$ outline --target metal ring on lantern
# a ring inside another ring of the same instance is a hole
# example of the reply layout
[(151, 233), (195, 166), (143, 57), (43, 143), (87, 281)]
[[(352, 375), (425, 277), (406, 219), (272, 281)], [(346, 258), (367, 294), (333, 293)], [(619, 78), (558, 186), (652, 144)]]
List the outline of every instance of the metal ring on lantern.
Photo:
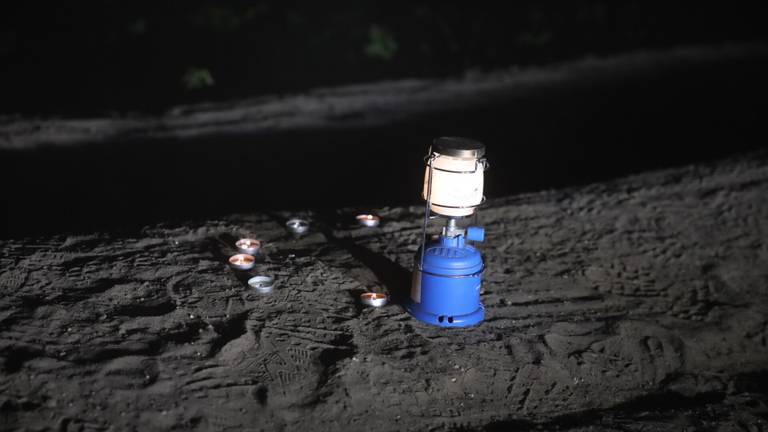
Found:
[(449, 170), (442, 168), (435, 167), (431, 164), (436, 158), (433, 153), (429, 156), (425, 157), (425, 164), (432, 167), (433, 171), (434, 170), (451, 173), (460, 174), (474, 174), (479, 170), (478, 165), (481, 165), (484, 172), (490, 166), (485, 158), (480, 159), (476, 159), (476, 166), (475, 170), (471, 171), (459, 171)]
[(419, 272), (433, 276), (437, 277), (450, 278), (472, 278), (482, 274), (485, 269), (485, 265), (478, 271), (472, 274), (466, 275), (450, 275), (438, 274), (430, 272), (423, 271), (421, 265), (417, 265), (416, 268)]
[(437, 206), (445, 208), (454, 209), (459, 209), (476, 208), (481, 206), (486, 203), (486, 198), (487, 197), (483, 196), (481, 201), (479, 204), (470, 206), (455, 206), (443, 205), (435, 203), (431, 203), (432, 206)]

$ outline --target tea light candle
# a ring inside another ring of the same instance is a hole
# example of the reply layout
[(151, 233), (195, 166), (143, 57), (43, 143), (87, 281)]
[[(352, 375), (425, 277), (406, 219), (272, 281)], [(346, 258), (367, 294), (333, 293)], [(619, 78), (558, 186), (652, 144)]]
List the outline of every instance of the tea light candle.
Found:
[(378, 216), (371, 214), (361, 214), (356, 216), (358, 223), (363, 226), (370, 227), (374, 227), (378, 226), (380, 222), (380, 218)]
[(253, 288), (257, 291), (261, 293), (268, 293), (273, 291), (274, 287), (274, 277), (270, 276), (259, 275), (251, 278), (248, 281), (248, 285)]
[(255, 263), (255, 259), (252, 255), (246, 254), (237, 254), (229, 257), (229, 262), (232, 267), (239, 270), (249, 270), (254, 267)]
[(297, 234), (303, 234), (307, 232), (309, 228), (309, 222), (302, 219), (295, 218), (286, 222), (286, 226), (292, 233)]
[(383, 306), (387, 304), (388, 300), (386, 295), (381, 293), (377, 293), (365, 292), (360, 297), (363, 304), (374, 307), (379, 307)]
[(235, 244), (239, 252), (245, 254), (254, 255), (260, 250), (261, 244), (259, 240), (247, 238), (239, 239)]

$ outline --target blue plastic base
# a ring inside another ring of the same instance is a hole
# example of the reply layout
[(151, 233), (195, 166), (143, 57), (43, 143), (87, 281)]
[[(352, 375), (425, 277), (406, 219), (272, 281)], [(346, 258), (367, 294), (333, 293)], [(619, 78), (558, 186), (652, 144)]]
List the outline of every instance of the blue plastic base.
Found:
[(427, 324), (443, 327), (469, 327), (478, 324), (484, 320), (484, 308), (482, 304), (478, 304), (478, 308), (474, 311), (468, 314), (455, 316), (435, 315), (424, 311), (420, 308), (420, 304), (409, 300), (406, 304), (406, 310), (417, 319)]

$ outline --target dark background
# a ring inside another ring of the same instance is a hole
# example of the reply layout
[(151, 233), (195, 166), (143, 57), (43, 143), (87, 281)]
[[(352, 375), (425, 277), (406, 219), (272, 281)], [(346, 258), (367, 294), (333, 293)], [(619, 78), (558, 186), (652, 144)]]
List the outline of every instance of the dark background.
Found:
[[(433, 136), (466, 135), (486, 142), (492, 165), (487, 184), (488, 197), (603, 180), (643, 170), (710, 160), (765, 147), (766, 67), (762, 57), (736, 60), (654, 70), (545, 86), (515, 99), (426, 115), (385, 126), (177, 140), (145, 140), (0, 152), (3, 204), (2, 237), (17, 237), (59, 232), (104, 230), (133, 232), (145, 224), (210, 217), (240, 211), (418, 204), (421, 158)], [(416, 77), (439, 78), (511, 67), (531, 68), (582, 59), (681, 47), (766, 42), (765, 16), (758, 2), (619, 2), (598, 1), (486, 3), (406, 2), (285, 2), (201, 1), (133, 2), (121, 1), (40, 3), (32, 1), (4, 7), (0, 19), (0, 125), (29, 118), (156, 115), (175, 105), (305, 92), (316, 87)]]
[[(52, 2), (26, 1), (4, 6), (0, 16), (1, 112), (8, 114), (50, 114), (72, 116), (131, 111), (158, 111), (174, 104), (303, 91), (313, 87), (397, 78), (449, 76), (471, 69), (488, 69), (518, 65), (544, 64), (594, 55), (602, 56), (634, 50), (697, 44), (764, 40), (767, 32), (761, 2), (587, 1), (446, 2), (412, 1), (311, 2), (219, 1), (106, 1)], [(196, 71), (207, 71), (215, 83), (210, 87), (194, 79)]]

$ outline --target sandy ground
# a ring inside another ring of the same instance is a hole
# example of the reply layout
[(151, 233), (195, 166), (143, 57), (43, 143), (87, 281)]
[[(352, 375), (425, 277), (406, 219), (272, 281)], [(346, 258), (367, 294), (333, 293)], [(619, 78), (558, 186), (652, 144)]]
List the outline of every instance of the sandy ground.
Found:
[[(287, 214), (241, 214), (202, 223), (154, 226), (131, 238), (102, 234), (1, 241), (0, 246), (0, 430), (526, 430), (531, 429), (653, 431), (682, 430), (768, 430), (768, 340), (768, 244), (768, 161), (762, 156), (710, 165), (672, 169), (585, 187), (494, 199), (479, 215), (488, 239), (482, 248), (488, 268), (483, 284), (486, 321), (472, 329), (448, 330), (429, 327), (411, 318), (399, 305), (408, 289), (409, 265), (418, 242), (421, 208), (379, 208), (384, 223), (376, 229), (345, 226), (346, 211), (304, 214), (313, 221), (311, 234), (296, 240), (282, 228)], [(273, 294), (258, 295), (244, 284), (247, 274), (227, 268), (226, 260), (239, 236), (255, 236), (266, 243), (253, 274), (273, 274), (279, 283)], [(356, 299), (366, 288), (388, 291), (394, 302), (380, 310), (363, 307)]]

